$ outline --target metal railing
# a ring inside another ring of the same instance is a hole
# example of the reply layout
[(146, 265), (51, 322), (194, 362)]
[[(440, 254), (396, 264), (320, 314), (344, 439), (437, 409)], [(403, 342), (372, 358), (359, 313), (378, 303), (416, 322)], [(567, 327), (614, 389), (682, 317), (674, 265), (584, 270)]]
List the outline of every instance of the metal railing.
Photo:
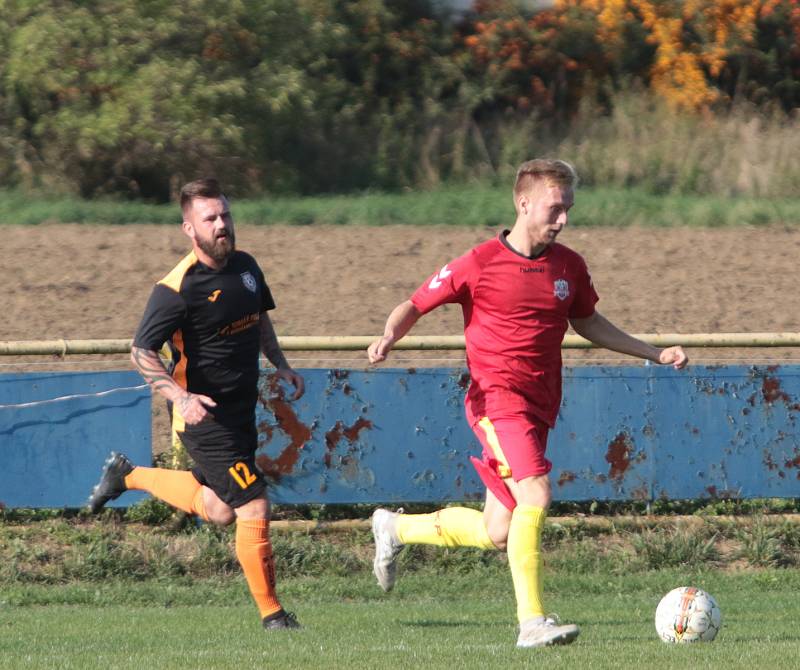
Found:
[[(661, 347), (679, 345), (690, 348), (719, 348), (738, 347), (743, 348), (800, 347), (800, 332), (765, 332), (757, 333), (637, 334), (633, 336), (653, 345)], [(0, 341), (0, 356), (45, 355), (64, 356), (68, 355), (111, 354), (128, 353), (131, 348), (132, 339), (53, 339), (52, 340)], [(285, 336), (277, 338), (284, 351), (357, 351), (366, 349), (376, 336)], [(463, 335), (453, 336), (408, 336), (396, 343), (394, 349), (422, 351), (429, 350), (461, 350), (465, 347)], [(577, 335), (566, 335), (562, 345), (563, 349), (588, 349), (597, 347), (593, 343)]]

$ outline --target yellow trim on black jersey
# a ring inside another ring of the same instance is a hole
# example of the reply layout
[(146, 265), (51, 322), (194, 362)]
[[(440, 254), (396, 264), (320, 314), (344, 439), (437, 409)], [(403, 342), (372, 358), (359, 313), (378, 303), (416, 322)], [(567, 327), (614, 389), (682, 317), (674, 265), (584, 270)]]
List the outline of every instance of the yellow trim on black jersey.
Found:
[(180, 291), (181, 286), (183, 279), (190, 268), (199, 261), (192, 250), (162, 279), (156, 284), (161, 284), (166, 286), (176, 292)]
[[(199, 261), (192, 250), (161, 280), (156, 284), (162, 284), (179, 294), (183, 280), (190, 268)], [(173, 333), (172, 342), (179, 354), (179, 359), (172, 371), (172, 377), (181, 388), (187, 389), (186, 369), (188, 361), (185, 353), (182, 333), (180, 330)], [(174, 432), (181, 433), (185, 427), (185, 422), (183, 417), (175, 404), (172, 405), (172, 427)]]
[[(180, 355), (179, 359), (173, 370), (172, 375), (175, 382), (186, 391), (188, 385), (186, 376), (187, 358), (184, 349), (184, 345), (182, 331), (178, 330), (174, 334), (172, 338), (172, 343)], [(174, 431), (181, 432), (185, 429), (185, 421), (174, 403), (172, 409), (172, 426)]]

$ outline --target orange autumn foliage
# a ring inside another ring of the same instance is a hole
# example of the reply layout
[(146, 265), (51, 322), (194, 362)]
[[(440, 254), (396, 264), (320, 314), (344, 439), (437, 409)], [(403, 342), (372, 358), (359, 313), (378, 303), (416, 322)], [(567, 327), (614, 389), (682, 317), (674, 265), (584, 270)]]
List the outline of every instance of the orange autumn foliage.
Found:
[[(699, 110), (729, 98), (718, 83), (726, 74), (731, 78), (730, 62), (756, 48), (760, 23), (778, 11), (789, 18), (787, 39), (795, 44), (789, 51), (800, 56), (800, 0), (555, 0), (552, 9), (524, 17), (514, 12), (513, 3), (498, 1), (477, 3), (478, 19), (472, 24), (471, 34), (463, 36), (463, 44), (478, 64), (483, 64), (489, 72), (499, 76), (508, 71), (536, 71), (555, 62), (569, 70), (596, 71), (598, 67), (613, 68), (622, 61), (631, 35), (643, 35), (644, 42), (652, 51), (652, 60), (647, 63), (647, 81), (652, 90), (675, 108)], [(570, 57), (562, 42), (574, 34), (582, 40), (586, 25), (591, 25), (605, 62), (586, 62)]]

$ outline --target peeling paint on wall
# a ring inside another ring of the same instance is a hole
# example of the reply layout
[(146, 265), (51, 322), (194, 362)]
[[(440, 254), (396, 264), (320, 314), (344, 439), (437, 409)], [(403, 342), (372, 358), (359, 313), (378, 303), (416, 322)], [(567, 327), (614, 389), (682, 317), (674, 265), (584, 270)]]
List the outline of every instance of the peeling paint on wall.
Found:
[(289, 443), (285, 446), (277, 457), (271, 458), (263, 453), (257, 456), (256, 463), (261, 470), (267, 477), (278, 480), (283, 476), (292, 473), (295, 465), (298, 461), (302, 448), (312, 439), (312, 431), (310, 427), (299, 420), (292, 405), (285, 398), (285, 391), (280, 385), (276, 376), (272, 375), (267, 378), (267, 392), (259, 392), (259, 402), (273, 417), (273, 422), (261, 421), (256, 424), (269, 441), (275, 434), (274, 425), (289, 438)]
[[(565, 368), (564, 400), (557, 425), (548, 439), (548, 457), (552, 462), (555, 500), (627, 499), (646, 500), (655, 497), (800, 496), (800, 441), (794, 428), (796, 399), (800, 393), (800, 366), (761, 368), (738, 366), (693, 367), (684, 372), (654, 367)], [(318, 496), (328, 501), (363, 502), (474, 500), (483, 498), (484, 490), (467, 459), (479, 454), (481, 449), (463, 417), (463, 397), (470, 380), (467, 371), (455, 369), (380, 369), (365, 371), (308, 371), (309, 392), (294, 409), (295, 420), (282, 402), (263, 402), (264, 451), (283, 476), (276, 486), (275, 500), (305, 500)]]

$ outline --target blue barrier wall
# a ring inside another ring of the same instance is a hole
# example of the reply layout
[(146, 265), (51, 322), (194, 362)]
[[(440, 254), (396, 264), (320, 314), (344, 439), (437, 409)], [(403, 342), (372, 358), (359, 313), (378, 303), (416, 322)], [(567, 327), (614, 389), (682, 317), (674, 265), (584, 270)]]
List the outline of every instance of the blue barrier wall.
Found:
[[(587, 367), (564, 369), (564, 397), (558, 425), (549, 438), (548, 455), (553, 463), (553, 491), (555, 500), (603, 500), (716, 497), (800, 497), (800, 438), (796, 424), (800, 411), (800, 366), (743, 367), (693, 367), (681, 372), (654, 366), (634, 367)], [(281, 503), (424, 502), (480, 499), (484, 491), (467, 458), (481, 449), (463, 417), (463, 396), (469, 381), (464, 369), (304, 370), (307, 393), (299, 402), (287, 402), (288, 391), (268, 374), (262, 376), (257, 416), (260, 445), (257, 463), (272, 478), (271, 497)], [(10, 507), (71, 507), (83, 505), (109, 450), (125, 451), (135, 463), (150, 462), (151, 399), (148, 390), (129, 390), (103, 395), (96, 394), (144, 384), (135, 372), (0, 375), (0, 405), (12, 405), (75, 394), (77, 398), (29, 407), (0, 407), (0, 502)], [(115, 504), (130, 505), (142, 495), (128, 492)]]
[[(101, 472), (103, 463), (111, 450), (125, 451), (136, 462), (149, 464), (151, 460), (151, 401), (148, 389), (118, 391), (144, 384), (137, 372), (71, 373), (0, 374), (0, 504), (9, 507), (78, 507), (83, 506)], [(131, 493), (115, 504), (126, 506), (143, 498), (143, 494)], [(50, 401), (65, 396), (73, 396), (62, 400)]]
[[(800, 497), (800, 440), (796, 425), (800, 409), (800, 366), (745, 367), (694, 367), (680, 372), (657, 366), (633, 367), (587, 367), (564, 369), (564, 398), (557, 427), (549, 436), (548, 455), (552, 462), (554, 500), (604, 500), (717, 497)], [(271, 494), (276, 502), (416, 502), (479, 499), (484, 491), (467, 458), (480, 452), (480, 447), (464, 419), (462, 401), (469, 378), (462, 369), (376, 370), (304, 370), (308, 391), (297, 403), (287, 403), (283, 389), (267, 376), (263, 379), (258, 417), (261, 439), (259, 466), (276, 480)]]

